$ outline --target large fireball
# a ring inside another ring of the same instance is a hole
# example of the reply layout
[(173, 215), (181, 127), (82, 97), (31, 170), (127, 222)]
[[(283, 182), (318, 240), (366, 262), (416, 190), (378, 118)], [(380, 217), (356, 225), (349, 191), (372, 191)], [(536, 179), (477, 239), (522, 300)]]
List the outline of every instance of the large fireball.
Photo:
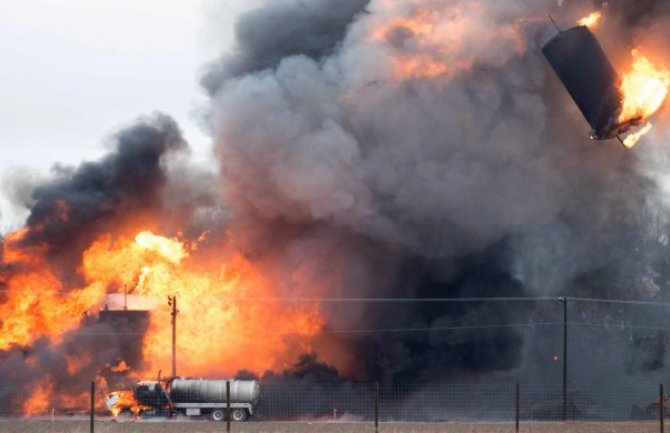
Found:
[(303, 342), (318, 332), (323, 322), (314, 303), (286, 303), (279, 299), (274, 287), (252, 263), (240, 254), (218, 251), (222, 258), (218, 262), (195, 251), (189, 251), (185, 243), (176, 238), (168, 238), (142, 230), (133, 237), (103, 235), (84, 252), (81, 269), (86, 285), (66, 292), (38, 248), (22, 250), (16, 246), (25, 234), (25, 230), (8, 236), (3, 245), (5, 262), (16, 269), (2, 280), (7, 287), (6, 300), (0, 307), (3, 319), (0, 337), (0, 350), (15, 345), (27, 345), (44, 335), (56, 340), (67, 331), (74, 331), (79, 324), (83, 313), (109, 293), (130, 293), (155, 299), (165, 306), (152, 312), (149, 330), (145, 336), (143, 349), (144, 371), (136, 372), (153, 376), (158, 369), (168, 370), (171, 357), (171, 329), (167, 296), (177, 296), (179, 304), (177, 351), (179, 375), (231, 374), (240, 369), (252, 370), (258, 373), (290, 363), (298, 353), (310, 349), (306, 346), (294, 347), (289, 344), (291, 337), (299, 336)]

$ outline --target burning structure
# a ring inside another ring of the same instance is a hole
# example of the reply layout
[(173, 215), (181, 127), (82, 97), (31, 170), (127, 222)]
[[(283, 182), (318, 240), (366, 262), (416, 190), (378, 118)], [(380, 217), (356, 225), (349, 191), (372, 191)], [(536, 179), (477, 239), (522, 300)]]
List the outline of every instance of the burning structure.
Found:
[(125, 294), (108, 294), (95, 306), (85, 313), (85, 322), (94, 321), (109, 328), (119, 336), (118, 347), (120, 360), (118, 365), (112, 366), (110, 372), (124, 373), (128, 370), (141, 368), (143, 363), (141, 350), (144, 336), (149, 327), (151, 311), (157, 308), (158, 300)]
[[(529, 303), (418, 303), (327, 302), (323, 299), (559, 296), (670, 299), (668, 194), (662, 146), (645, 146), (632, 157), (612, 149), (592, 149), (578, 127), (581, 120), (569, 104), (557, 103), (564, 94), (542, 56), (542, 46), (555, 35), (544, 18), (556, 1), (338, 0), (289, 1), (268, 1), (238, 18), (235, 50), (207, 66), (201, 82), (211, 98), (208, 119), (221, 172), (215, 174), (190, 166), (183, 158), (184, 143), (177, 125), (166, 115), (153, 115), (117, 133), (107, 157), (72, 168), (58, 167), (51, 179), (33, 187), (31, 197), (18, 197), (31, 211), (24, 227), (3, 237), (0, 261), (0, 397), (11, 396), (13, 411), (30, 415), (85, 398), (91, 376), (115, 389), (167, 370), (170, 363), (170, 314), (165, 304), (151, 314), (136, 363), (125, 359), (120, 337), (108, 322), (81, 324), (79, 313), (106, 295), (127, 293), (160, 299), (179, 296), (179, 374), (228, 378), (241, 369), (272, 382), (301, 382), (350, 380), (402, 382), (452, 381), (561, 380), (550, 354), (558, 352), (560, 330), (550, 326), (513, 327), (508, 324), (556, 322), (557, 305)], [(593, 381), (618, 376), (658, 381), (667, 352), (655, 348), (648, 369), (635, 361), (650, 348), (630, 343), (639, 329), (605, 336), (583, 326), (571, 340), (573, 380)], [(609, 15), (624, 43), (644, 39), (648, 46), (668, 42), (664, 26), (669, 13), (652, 1), (636, 14), (638, 2), (611, 2)], [(592, 308), (570, 313), (600, 320), (648, 320), (662, 315)], [(591, 95), (583, 103), (600, 137), (616, 131), (611, 115), (590, 111)], [(581, 2), (565, 0), (562, 11), (581, 15)], [(616, 79), (606, 64), (602, 90)], [(593, 41), (588, 33), (576, 29), (574, 38)]]

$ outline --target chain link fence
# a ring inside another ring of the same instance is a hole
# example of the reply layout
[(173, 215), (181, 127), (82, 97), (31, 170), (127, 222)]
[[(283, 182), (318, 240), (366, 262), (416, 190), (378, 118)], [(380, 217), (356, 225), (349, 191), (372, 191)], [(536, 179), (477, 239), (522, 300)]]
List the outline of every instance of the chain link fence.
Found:
[(522, 421), (616, 421), (657, 419), (659, 415), (659, 385), (647, 383), (631, 385), (591, 385), (587, 386), (569, 385), (565, 391), (561, 385), (531, 384), (380, 384), (378, 397), (375, 384), (303, 384), (296, 386), (265, 384), (257, 415), (258, 419), (287, 421), (294, 420), (345, 419), (367, 421), (374, 420), (376, 398), (379, 399), (378, 417), (381, 422), (497, 422), (514, 421), (517, 417)]
[[(660, 416), (660, 402), (659, 385), (650, 383), (586, 385), (570, 384), (565, 391), (561, 385), (547, 384), (421, 384), (353, 383), (262, 383), (260, 400), (255, 406), (252, 421), (318, 421), (387, 422), (514, 422), (517, 418), (521, 421), (610, 421), (655, 420)], [(32, 392), (4, 389), (0, 395), (0, 418), (59, 419), (90, 415), (90, 392), (91, 382), (58, 387), (58, 389), (35, 387)], [(106, 391), (97, 386), (93, 400), (95, 415), (101, 419), (112, 419), (111, 414), (103, 402)], [(205, 411), (200, 418), (207, 418)]]

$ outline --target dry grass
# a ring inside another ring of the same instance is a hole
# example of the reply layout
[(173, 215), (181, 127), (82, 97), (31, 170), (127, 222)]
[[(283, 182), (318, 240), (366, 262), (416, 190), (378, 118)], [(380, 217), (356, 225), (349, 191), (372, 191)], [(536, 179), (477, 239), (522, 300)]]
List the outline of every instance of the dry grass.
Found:
[[(520, 433), (653, 433), (661, 431), (657, 422), (556, 422), (554, 423), (522, 423)], [(231, 433), (374, 433), (374, 427), (372, 423), (252, 422), (240, 424), (232, 424)], [(203, 422), (179, 422), (173, 421), (153, 422), (144, 421), (140, 422), (96, 422), (95, 433), (204, 433), (225, 432), (225, 423)], [(514, 433), (514, 423), (382, 423), (379, 428), (379, 433)], [(89, 433), (89, 424), (85, 421), (0, 421), (0, 433)]]

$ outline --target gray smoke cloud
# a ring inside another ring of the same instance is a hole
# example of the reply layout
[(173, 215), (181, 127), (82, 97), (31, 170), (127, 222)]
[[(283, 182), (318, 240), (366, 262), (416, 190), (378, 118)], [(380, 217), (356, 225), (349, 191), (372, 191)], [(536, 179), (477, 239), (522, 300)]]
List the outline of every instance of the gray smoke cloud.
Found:
[(628, 26), (635, 26), (644, 27), (659, 23), (660, 18), (665, 18), (670, 11), (670, 5), (666, 2), (662, 0), (644, 0), (640, 1), (624, 0), (616, 0), (612, 1), (601, 1), (593, 2), (597, 5), (604, 5), (617, 14), (622, 23)]
[(9, 232), (17, 229), (21, 221), (25, 219), (28, 213), (28, 209), (34, 202), (32, 198), (32, 192), (38, 186), (49, 181), (48, 177), (27, 167), (11, 168), (6, 170), (1, 179), (3, 185), (2, 190), (5, 200), (5, 213), (2, 215), (5, 226), (0, 228), (4, 232)]
[(265, 7), (253, 10), (243, 15), (236, 24), (235, 33), (238, 50), (232, 57), (226, 58), (221, 62), (209, 65), (202, 81), (203, 87), (214, 94), (223, 80), (248, 73), (274, 67), (284, 58), (293, 55), (303, 55), (318, 59), (331, 54), (344, 36), (347, 26), (355, 15), (361, 12), (370, 0), (349, 0), (344, 2), (335, 0), (292, 0), (288, 1), (268, 3)]
[[(259, 257), (274, 257), (280, 264), (276, 284), (290, 294), (312, 293), (319, 284), (322, 295), (395, 297), (560, 295), (662, 299), (667, 291), (667, 207), (662, 203), (663, 189), (645, 161), (659, 151), (651, 144), (642, 144), (640, 152), (624, 152), (614, 142), (594, 143), (588, 140), (588, 126), (541, 55), (540, 48), (556, 32), (545, 17), (557, 7), (555, 1), (511, 1), (481, 4), (468, 1), (378, 1), (371, 1), (363, 13), (352, 15), (341, 40), (329, 41), (333, 51), (286, 50), (268, 45), (273, 54), (242, 48), (273, 38), (274, 20), (289, 21), (311, 41), (305, 13), (279, 11), (271, 4), (240, 18), (238, 36), (240, 51), (221, 61), (222, 74), (205, 76), (202, 84), (213, 93), (211, 115), (225, 196), (232, 209), (230, 225), (243, 234), (243, 248)], [(454, 333), (438, 331), (447, 325), (491, 324), (560, 317), (560, 306), (478, 305), (426, 305), (326, 307), (334, 329), (435, 328), (434, 332), (341, 337), (351, 356), (331, 355), (346, 374), (402, 380), (475, 375), (484, 372), (534, 368), (561, 345), (557, 332), (499, 330)], [(580, 2), (565, 2), (560, 11), (570, 21), (586, 10)], [(605, 346), (629, 354), (628, 335)], [(620, 17), (633, 2), (622, 2), (611, 7)], [(321, 2), (334, 19), (345, 9)], [(636, 21), (618, 27), (627, 34), (637, 32)], [(430, 31), (412, 25), (412, 19), (431, 22)], [(576, 363), (589, 371), (596, 364), (585, 358)], [(614, 364), (604, 350), (593, 358)], [(576, 347), (593, 345), (593, 338), (588, 335)], [(255, 33), (243, 31), (253, 20)], [(537, 367), (538, 378), (548, 370)], [(624, 317), (643, 317), (641, 311)], [(613, 318), (603, 310), (599, 318)]]

